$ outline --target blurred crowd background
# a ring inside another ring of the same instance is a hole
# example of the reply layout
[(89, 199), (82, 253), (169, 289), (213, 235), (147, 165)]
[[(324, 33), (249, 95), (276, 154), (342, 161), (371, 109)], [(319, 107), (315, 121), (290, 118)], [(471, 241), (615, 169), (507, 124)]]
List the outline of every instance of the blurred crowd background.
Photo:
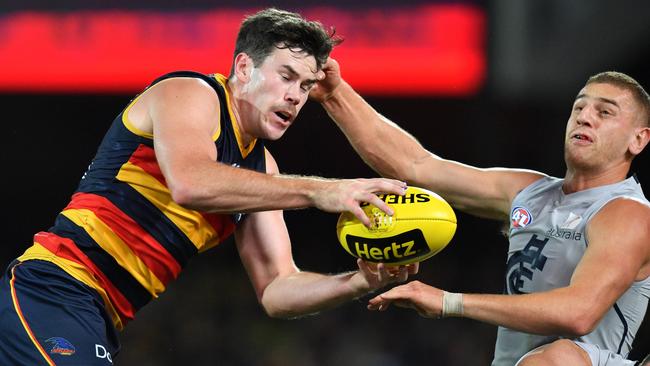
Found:
[[(335, 27), (346, 40), (332, 55), (341, 61), (343, 74), (378, 110), (416, 136), (424, 146), (440, 156), (481, 167), (502, 166), (534, 169), (556, 176), (564, 175), (563, 150), (564, 127), (576, 94), (590, 75), (607, 70), (625, 71), (650, 90), (650, 26), (650, 2), (642, 0), (598, 0), (386, 1), (252, 1), (164, 0), (130, 1), (68, 0), (4, 0), (0, 5), (0, 105), (4, 132), (1, 146), (3, 242), (0, 248), (0, 262), (4, 267), (30, 245), (34, 232), (47, 229), (68, 200), (108, 126), (129, 100), (159, 74), (181, 68), (228, 74), (235, 34), (216, 36), (222, 24), (231, 33), (243, 16), (270, 5), (296, 11)], [(497, 328), (466, 319), (425, 320), (412, 311), (393, 308), (381, 313), (366, 311), (367, 297), (301, 320), (270, 320), (259, 306), (231, 239), (194, 260), (163, 296), (143, 309), (122, 334), (123, 350), (115, 360), (117, 365), (195, 365), (316, 366), (489, 365)], [(497, 222), (476, 219), (459, 212), (457, 235), (444, 251), (423, 263), (416, 279), (453, 292), (502, 293), (507, 243)], [(366, 167), (319, 105), (309, 102), (283, 139), (268, 145), (284, 173), (338, 177), (372, 177), (377, 175)], [(297, 265), (305, 270), (333, 273), (355, 269), (355, 261), (337, 243), (335, 229), (337, 215), (308, 209), (285, 212)], [(647, 319), (636, 339), (632, 358), (650, 352), (650, 326)], [(642, 184), (650, 185), (650, 152), (646, 150), (633, 166)], [(185, 32), (172, 38), (148, 39), (146, 35), (165, 34), (166, 21)]]

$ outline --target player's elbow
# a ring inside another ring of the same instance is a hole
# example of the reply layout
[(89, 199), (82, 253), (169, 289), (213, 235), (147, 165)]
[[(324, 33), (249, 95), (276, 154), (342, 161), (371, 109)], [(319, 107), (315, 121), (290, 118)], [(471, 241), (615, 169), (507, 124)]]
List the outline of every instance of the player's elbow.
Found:
[(278, 308), (263, 306), (264, 309), (266, 314), (271, 318), (278, 319), (291, 319), (297, 317), (298, 315), (293, 313), (293, 312)]
[(265, 312), (270, 318), (279, 319), (290, 319), (295, 318), (301, 315), (301, 314), (295, 312), (295, 310), (290, 307), (286, 306), (282, 306), (282, 304), (274, 301), (265, 300), (263, 297), (260, 302)]
[(168, 188), (170, 192), (172, 200), (179, 205), (189, 209), (199, 210), (203, 207), (199, 206), (204, 200), (198, 188), (200, 186), (187, 179), (172, 179), (168, 181)]
[(577, 337), (583, 336), (590, 333), (595, 329), (599, 322), (601, 317), (593, 311), (585, 310), (580, 310), (565, 318), (563, 323), (564, 332), (566, 336)]
[(180, 205), (184, 207), (191, 207), (196, 200), (195, 195), (191, 187), (187, 184), (176, 182), (169, 185), (170, 193), (173, 201)]
[(311, 312), (311, 308), (307, 305), (303, 304), (300, 300), (278, 289), (274, 283), (273, 283), (265, 288), (263, 292), (258, 294), (258, 301), (266, 313), (270, 318), (281, 319), (292, 319), (307, 315)]
[(568, 324), (564, 327), (565, 331), (563, 332), (565, 336), (574, 337), (580, 337), (588, 334), (592, 332), (595, 328), (595, 323), (588, 322), (584, 321), (575, 321), (570, 324)]

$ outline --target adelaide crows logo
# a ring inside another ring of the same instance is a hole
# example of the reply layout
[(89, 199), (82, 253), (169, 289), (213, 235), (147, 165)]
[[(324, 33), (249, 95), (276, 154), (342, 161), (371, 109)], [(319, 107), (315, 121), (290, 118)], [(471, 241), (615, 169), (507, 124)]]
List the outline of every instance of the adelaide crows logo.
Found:
[(543, 240), (538, 239), (534, 234), (522, 251), (515, 252), (508, 260), (507, 265), (506, 285), (505, 287), (508, 294), (524, 294), (528, 292), (523, 291), (525, 280), (532, 281), (535, 270), (539, 271), (543, 271), (547, 257), (541, 254), (549, 239), (547, 238)]
[(73, 355), (76, 351), (74, 346), (70, 342), (64, 338), (60, 337), (53, 337), (46, 340), (45, 342), (50, 344), (52, 347), (49, 352), (51, 354), (57, 354), (67, 356)]

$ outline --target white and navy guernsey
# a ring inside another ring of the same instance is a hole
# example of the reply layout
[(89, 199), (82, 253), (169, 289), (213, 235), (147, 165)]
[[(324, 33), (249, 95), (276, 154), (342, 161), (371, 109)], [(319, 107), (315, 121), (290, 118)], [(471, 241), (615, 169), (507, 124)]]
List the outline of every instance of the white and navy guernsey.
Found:
[[(509, 236), (510, 241), (504, 290), (508, 294), (522, 294), (540, 292), (568, 286), (575, 269), (589, 245), (586, 236), (586, 229), (591, 219), (610, 201), (619, 198), (629, 198), (650, 206), (636, 177), (631, 177), (621, 182), (568, 194), (562, 192), (563, 178), (545, 177), (528, 186), (517, 195), (512, 203)], [(626, 357), (630, 350), (636, 333), (642, 323), (650, 297), (650, 277), (642, 281), (637, 281), (619, 298), (592, 332), (575, 340), (596, 345), (600, 348)], [(493, 366), (512, 366), (527, 352), (539, 346), (557, 340), (558, 336), (543, 336), (525, 333), (499, 326)], [(603, 270), (607, 269), (607, 263), (603, 263)]]

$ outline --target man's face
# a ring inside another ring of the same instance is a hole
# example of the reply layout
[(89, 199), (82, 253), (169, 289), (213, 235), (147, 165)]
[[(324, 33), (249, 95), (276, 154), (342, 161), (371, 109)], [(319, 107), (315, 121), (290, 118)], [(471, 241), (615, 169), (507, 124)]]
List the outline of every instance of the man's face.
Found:
[(249, 122), (246, 128), (247, 132), (256, 137), (271, 140), (279, 139), (296, 118), (298, 113), (307, 100), (310, 90), (316, 81), (318, 71), (315, 58), (300, 52), (296, 52), (286, 48), (275, 48), (273, 52), (259, 65), (252, 68), (250, 79), (242, 89), (247, 102)]
[(626, 162), (630, 158), (629, 149), (634, 140), (635, 132), (639, 126), (638, 117), (642, 115), (640, 106), (634, 100), (631, 92), (611, 84), (603, 83), (590, 83), (580, 91), (574, 103), (567, 125), (565, 139), (565, 159), (568, 166), (579, 169), (600, 171)]

